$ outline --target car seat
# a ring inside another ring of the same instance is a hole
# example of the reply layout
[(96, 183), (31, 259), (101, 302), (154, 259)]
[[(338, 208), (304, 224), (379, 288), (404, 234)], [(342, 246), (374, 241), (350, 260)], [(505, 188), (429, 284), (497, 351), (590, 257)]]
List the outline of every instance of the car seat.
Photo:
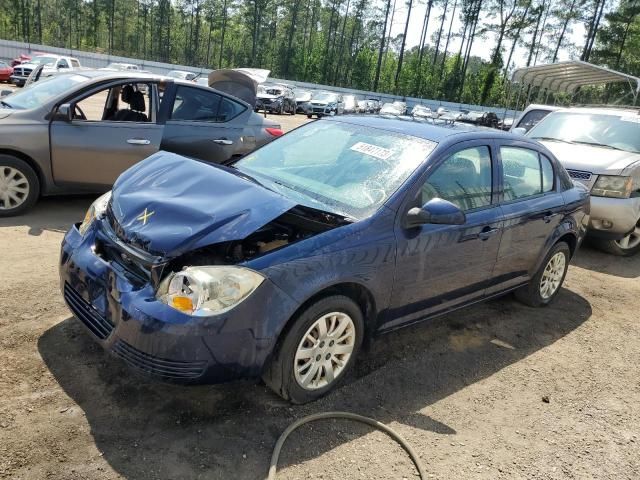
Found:
[(121, 99), (124, 103), (129, 104), (129, 109), (119, 109), (114, 115), (111, 120), (116, 121), (147, 122), (148, 118), (144, 112), (146, 108), (144, 96), (141, 92), (134, 90), (133, 85), (127, 85), (123, 87), (121, 94)]

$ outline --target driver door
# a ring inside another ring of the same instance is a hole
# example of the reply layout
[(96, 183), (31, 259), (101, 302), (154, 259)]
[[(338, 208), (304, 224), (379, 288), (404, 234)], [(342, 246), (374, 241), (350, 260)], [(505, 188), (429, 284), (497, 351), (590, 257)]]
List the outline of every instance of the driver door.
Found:
[(403, 216), (410, 208), (423, 205), (434, 198), (441, 198), (457, 205), (466, 214), (466, 222), (462, 225), (444, 225), (428, 224), (408, 229), (403, 227), (401, 222), (396, 227), (397, 249), (396, 272), (392, 293), (389, 321), (381, 329), (391, 329), (455, 307), (481, 297), (491, 276), (497, 260), (503, 225), (501, 212), (493, 186), (497, 185), (496, 178), (497, 165), (489, 142), (464, 142), (453, 147), (434, 170), (419, 182), (417, 190), (410, 191), (407, 204), (400, 210)]
[[(157, 93), (155, 84), (150, 82), (141, 84), (119, 81), (84, 93), (68, 102), (73, 113), (73, 119), (61, 119), (54, 117), (50, 124), (51, 159), (54, 181), (58, 184), (81, 184), (89, 188), (111, 186), (122, 172), (159, 150), (164, 126), (157, 122)], [(127, 86), (135, 91), (136, 99), (127, 98), (131, 95), (123, 95)]]

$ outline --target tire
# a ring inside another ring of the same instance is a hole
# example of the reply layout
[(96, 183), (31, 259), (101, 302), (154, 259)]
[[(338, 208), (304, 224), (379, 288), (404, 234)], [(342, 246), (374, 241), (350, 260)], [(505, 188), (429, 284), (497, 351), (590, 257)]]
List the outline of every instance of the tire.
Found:
[[(34, 171), (26, 162), (13, 156), (0, 154), (0, 217), (6, 217), (18, 215), (31, 208), (37, 202), (40, 192), (40, 183), (38, 177)], [(7, 195), (11, 191), (13, 195)]]
[[(358, 305), (347, 296), (336, 295), (321, 299), (312, 304), (296, 317), (290, 327), (283, 332), (278, 346), (263, 375), (263, 380), (275, 393), (295, 404), (301, 404), (313, 401), (323, 396), (333, 389), (345, 378), (346, 374), (352, 367), (362, 344), (364, 332), (364, 321), (362, 313)], [(318, 323), (324, 323), (326, 330), (324, 336), (317, 328)], [(311, 349), (308, 355), (302, 351)], [(315, 344), (311, 342), (309, 338), (315, 339)], [(339, 349), (344, 353), (335, 353)], [(331, 335), (332, 330), (336, 336)]]
[[(567, 243), (563, 242), (558, 242), (549, 252), (542, 263), (540, 268), (528, 284), (515, 291), (515, 296), (520, 302), (533, 307), (542, 307), (551, 303), (560, 290), (564, 281), (568, 268), (571, 255), (570, 249)], [(564, 256), (564, 264), (552, 263), (560, 258), (558, 255)], [(546, 276), (545, 273), (549, 267), (550, 270)], [(543, 284), (543, 276), (547, 282)], [(550, 289), (545, 291), (545, 285)]]
[(307, 118), (310, 119), (312, 118), (312, 115), (311, 114), (307, 114)]
[(634, 231), (622, 239), (618, 240), (611, 240), (593, 239), (591, 243), (599, 249), (605, 252), (618, 256), (627, 257), (632, 256), (640, 252), (640, 220), (639, 220)]

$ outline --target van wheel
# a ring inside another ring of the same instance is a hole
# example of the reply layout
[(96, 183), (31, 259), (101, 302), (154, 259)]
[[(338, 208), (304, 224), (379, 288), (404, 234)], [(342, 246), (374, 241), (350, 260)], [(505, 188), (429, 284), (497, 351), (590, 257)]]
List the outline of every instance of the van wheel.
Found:
[(548, 305), (555, 297), (561, 288), (567, 272), (571, 254), (569, 247), (566, 242), (558, 242), (550, 251), (542, 263), (540, 268), (531, 280), (529, 284), (515, 291), (515, 295), (518, 300), (527, 305), (534, 307), (540, 307)]
[(358, 305), (348, 297), (337, 295), (324, 298), (312, 304), (298, 316), (282, 340), (264, 374), (263, 379), (270, 388), (285, 399), (297, 404), (306, 403), (320, 398), (338, 385), (353, 364), (362, 344), (364, 329), (363, 315)]
[(593, 239), (592, 242), (597, 248), (608, 253), (619, 256), (632, 256), (640, 252), (640, 219), (633, 230), (630, 234), (619, 240), (611, 240)]
[(39, 196), (40, 190), (39, 180), (33, 169), (25, 161), (9, 155), (0, 155), (0, 217), (5, 217), (17, 215), (31, 208), (36, 202)]
[(310, 119), (312, 118), (312, 115), (311, 114), (307, 114), (307, 118)]

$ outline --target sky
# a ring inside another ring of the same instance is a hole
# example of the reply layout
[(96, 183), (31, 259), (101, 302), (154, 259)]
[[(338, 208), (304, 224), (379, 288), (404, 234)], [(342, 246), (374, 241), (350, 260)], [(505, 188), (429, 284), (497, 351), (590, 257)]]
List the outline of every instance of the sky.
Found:
[[(414, 0), (407, 37), (407, 47), (411, 47), (419, 44), (423, 21), (426, 10), (426, 1)], [(471, 53), (488, 61), (495, 43), (495, 38), (493, 34), (487, 34), (486, 39), (476, 38)], [(391, 32), (392, 37), (403, 33), (407, 13), (406, 0), (396, 0), (396, 11)], [(432, 43), (431, 38), (440, 28), (440, 17), (443, 9), (439, 6), (432, 9), (427, 36), (427, 43)], [(568, 35), (569, 40), (579, 45), (584, 42), (585, 30), (583, 24), (574, 24), (572, 33)], [(518, 67), (526, 65), (528, 52), (522, 48), (517, 48), (511, 61)], [(453, 24), (453, 32), (460, 32), (462, 28), (462, 23), (459, 16), (461, 4), (460, 0), (456, 11)], [(449, 45), (449, 51), (457, 52), (460, 46), (461, 38), (452, 38)], [(444, 28), (445, 36), (448, 29), (454, 2), (450, 1), (450, 6)], [(568, 60), (570, 56), (568, 50), (562, 50), (559, 54), (559, 61)], [(508, 56), (508, 50), (511, 46), (511, 40), (506, 45), (504, 56)], [(446, 37), (442, 41), (440, 48), (444, 48)]]

